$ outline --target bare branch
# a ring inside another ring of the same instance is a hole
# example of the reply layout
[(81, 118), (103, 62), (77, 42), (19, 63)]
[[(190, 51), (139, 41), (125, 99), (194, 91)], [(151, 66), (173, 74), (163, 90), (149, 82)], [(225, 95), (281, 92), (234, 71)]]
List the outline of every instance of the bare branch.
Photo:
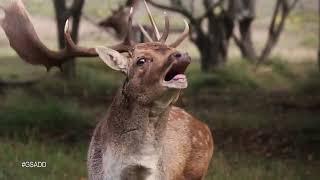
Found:
[(71, 12), (72, 10), (72, 13), (77, 13), (79, 10), (80, 12), (84, 4), (84, 0), (73, 0), (73, 3), (70, 9)]
[(136, 9), (138, 5), (140, 0), (127, 0), (125, 4), (126, 7), (134, 7), (132, 8)]
[(99, 23), (94, 20), (89, 16), (85, 14), (84, 15), (83, 13), (82, 18), (86, 21), (100, 30), (104, 32), (109, 32), (107, 30), (99, 25)]
[[(269, 29), (269, 33), (267, 41), (264, 47), (257, 63), (257, 66), (266, 60), (266, 59), (276, 44), (280, 36), (280, 35), (284, 28), (285, 22), (289, 14), (292, 9), (296, 4), (298, 0), (295, 0), (289, 7), (288, 1), (286, 0), (277, 0), (276, 6), (273, 14)], [(279, 15), (280, 16), (280, 20), (279, 23), (276, 23), (276, 19)]]
[(179, 8), (174, 7), (170, 6), (162, 5), (164, 4), (159, 4), (151, 0), (146, 0), (147, 2), (154, 6), (158, 8), (163, 9), (170, 11), (178, 12), (182, 12), (183, 11)]
[(236, 37), (238, 36), (234, 33), (233, 32), (232, 37), (237, 46), (241, 49), (243, 46), (243, 45), (239, 37)]
[(292, 10), (296, 5), (299, 0), (294, 0), (292, 4), (289, 6), (289, 10)]
[(191, 0), (190, 5), (191, 14), (193, 11), (194, 13), (194, 4), (195, 0)]
[(216, 2), (212, 2), (214, 3), (207, 4), (208, 2), (203, 5), (207, 8), (206, 9), (205, 13), (198, 18), (199, 20), (203, 20), (205, 18), (211, 13), (212, 13), (213, 9), (214, 9), (219, 6), (223, 7), (222, 6), (222, 1), (218, 1)]
[(291, 3), (287, 0), (281, 0), (281, 1), (283, 4), (283, 8), (285, 8), (285, 11), (290, 11), (294, 8), (298, 1), (299, 0), (292, 0), (294, 1), (290, 4)]
[(274, 32), (275, 25), (277, 16), (278, 16), (281, 4), (281, 0), (277, 0), (275, 9), (273, 13), (271, 22), (269, 28), (269, 34), (273, 34)]
[(168, 10), (169, 11), (176, 12), (180, 13), (192, 21), (194, 20), (194, 17), (192, 15), (192, 13), (191, 13), (187, 10), (183, 8), (179, 7), (179, 8), (177, 7), (169, 6), (161, 4), (159, 4), (155, 2), (152, 0), (145, 0), (149, 3), (155, 7), (162, 9)]

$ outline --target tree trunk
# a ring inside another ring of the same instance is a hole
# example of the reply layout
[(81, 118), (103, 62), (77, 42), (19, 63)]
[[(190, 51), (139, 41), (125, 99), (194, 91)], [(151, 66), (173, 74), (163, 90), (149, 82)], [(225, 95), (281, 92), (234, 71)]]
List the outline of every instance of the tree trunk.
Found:
[(251, 28), (252, 21), (255, 19), (251, 18), (246, 18), (240, 21), (239, 22), (239, 30), (241, 37), (241, 41), (240, 50), (243, 58), (244, 58), (252, 62), (255, 62), (257, 58), (256, 52), (252, 41)]
[[(320, 70), (320, 28), (318, 30), (318, 62), (319, 72)], [(318, 10), (319, 16), (320, 18), (320, 0), (318, 2)], [(319, 18), (318, 26), (319, 28), (320, 26), (320, 19)]]
[(207, 40), (206, 40), (199, 44), (199, 45), (197, 44), (198, 49), (199, 49), (201, 61), (201, 67), (202, 71), (207, 72), (216, 68), (223, 65), (226, 61), (226, 58), (224, 53), (222, 53), (222, 52), (218, 46), (211, 44), (213, 43)]
[(263, 63), (265, 62), (270, 54), (277, 43), (282, 32), (284, 28), (286, 20), (290, 12), (294, 7), (298, 1), (299, 0), (294, 0), (290, 5), (289, 2), (285, 0), (277, 0), (276, 6), (274, 10), (271, 23), (269, 28), (268, 39), (266, 44), (258, 60), (258, 64)]
[(198, 37), (196, 41), (196, 44), (200, 52), (202, 64), (201, 65), (203, 71), (209, 71), (217, 67), (221, 66), (225, 64), (227, 60), (228, 50), (230, 37), (231, 37), (234, 25), (232, 20), (223, 14), (217, 16), (212, 14), (208, 17), (209, 22), (208, 33), (206, 34), (197, 33)]
[(240, 38), (239, 38), (234, 35), (234, 39), (241, 52), (243, 58), (252, 62), (256, 61), (257, 59), (257, 55), (252, 41), (251, 26), (252, 23), (255, 17), (255, 7), (256, 1), (254, 0), (233, 0), (229, 2), (228, 14), (230, 18), (235, 20), (235, 22), (238, 22), (239, 28)]
[(219, 39), (212, 39), (207, 36), (205, 36), (201, 38), (197, 38), (196, 45), (200, 53), (201, 63), (201, 70), (207, 72), (225, 64), (227, 58), (227, 54), (228, 46), (225, 42), (222, 42), (222, 38), (218, 40)]

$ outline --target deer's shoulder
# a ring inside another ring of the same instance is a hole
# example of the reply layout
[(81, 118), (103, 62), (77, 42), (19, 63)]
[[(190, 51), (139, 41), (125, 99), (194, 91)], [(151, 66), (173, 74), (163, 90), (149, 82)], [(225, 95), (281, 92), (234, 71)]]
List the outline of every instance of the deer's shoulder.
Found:
[(187, 130), (194, 135), (193, 133), (195, 133), (199, 135), (199, 136), (206, 135), (211, 136), (211, 134), (210, 130), (207, 125), (190, 114), (183, 109), (175, 106), (172, 106), (169, 113), (169, 123), (168, 121), (169, 126), (173, 128), (175, 127), (179, 127), (180, 130), (182, 126), (186, 130)]
[[(201, 179), (206, 171), (213, 153), (213, 140), (211, 132), (207, 125), (194, 117), (181, 108), (173, 106), (170, 110), (169, 115), (165, 140), (165, 144), (167, 153), (168, 169), (168, 173), (176, 173), (172, 176), (180, 176), (197, 178)], [(179, 166), (184, 163), (187, 166)], [(181, 174), (176, 174), (178, 172)]]

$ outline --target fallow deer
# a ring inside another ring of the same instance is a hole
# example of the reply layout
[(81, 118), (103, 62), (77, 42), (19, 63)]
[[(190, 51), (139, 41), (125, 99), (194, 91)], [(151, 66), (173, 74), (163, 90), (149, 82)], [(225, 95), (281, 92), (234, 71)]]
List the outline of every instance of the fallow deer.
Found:
[(169, 31), (169, 18), (165, 15), (165, 28), (161, 37), (146, 3), (145, 4), (156, 35), (154, 39), (143, 31), (150, 42), (135, 44), (130, 38), (131, 34), (132, 16), (133, 11), (131, 8), (128, 24), (128, 31), (123, 43), (110, 47), (86, 48), (76, 46), (70, 37), (67, 21), (65, 29), (66, 48), (60, 51), (54, 51), (47, 48), (39, 39), (29, 18), (28, 14), (20, 0), (12, 2), (8, 7), (4, 8), (5, 16), (1, 21), (1, 25), (5, 32), (13, 49), (28, 63), (42, 65), (48, 68), (60, 65), (65, 62), (66, 57), (79, 57), (83, 56), (90, 57), (98, 56), (112, 69), (122, 72), (126, 77), (124, 82), (114, 98), (105, 116), (98, 124), (93, 134), (88, 153), (88, 174), (90, 180), (114, 180), (141, 179), (158, 180), (162, 179), (169, 180), (179, 180), (188, 179), (193, 180), (204, 179), (213, 153), (213, 140), (209, 127), (182, 109), (172, 105), (178, 98), (181, 90), (187, 88), (187, 79), (184, 73), (191, 60), (188, 54), (179, 52), (176, 48), (188, 35), (189, 27), (185, 21), (185, 30), (177, 40), (169, 45), (165, 44)]

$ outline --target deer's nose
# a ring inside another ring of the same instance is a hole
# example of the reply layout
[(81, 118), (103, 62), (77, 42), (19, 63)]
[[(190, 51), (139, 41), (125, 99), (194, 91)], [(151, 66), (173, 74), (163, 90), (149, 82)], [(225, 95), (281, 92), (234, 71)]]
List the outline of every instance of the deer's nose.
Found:
[(179, 52), (177, 52), (172, 55), (177, 59), (181, 58), (182, 54)]
[(172, 54), (171, 55), (172, 59), (179, 61), (186, 61), (190, 62), (190, 60), (191, 60), (189, 55), (187, 54), (189, 53), (184, 53), (176, 52)]

